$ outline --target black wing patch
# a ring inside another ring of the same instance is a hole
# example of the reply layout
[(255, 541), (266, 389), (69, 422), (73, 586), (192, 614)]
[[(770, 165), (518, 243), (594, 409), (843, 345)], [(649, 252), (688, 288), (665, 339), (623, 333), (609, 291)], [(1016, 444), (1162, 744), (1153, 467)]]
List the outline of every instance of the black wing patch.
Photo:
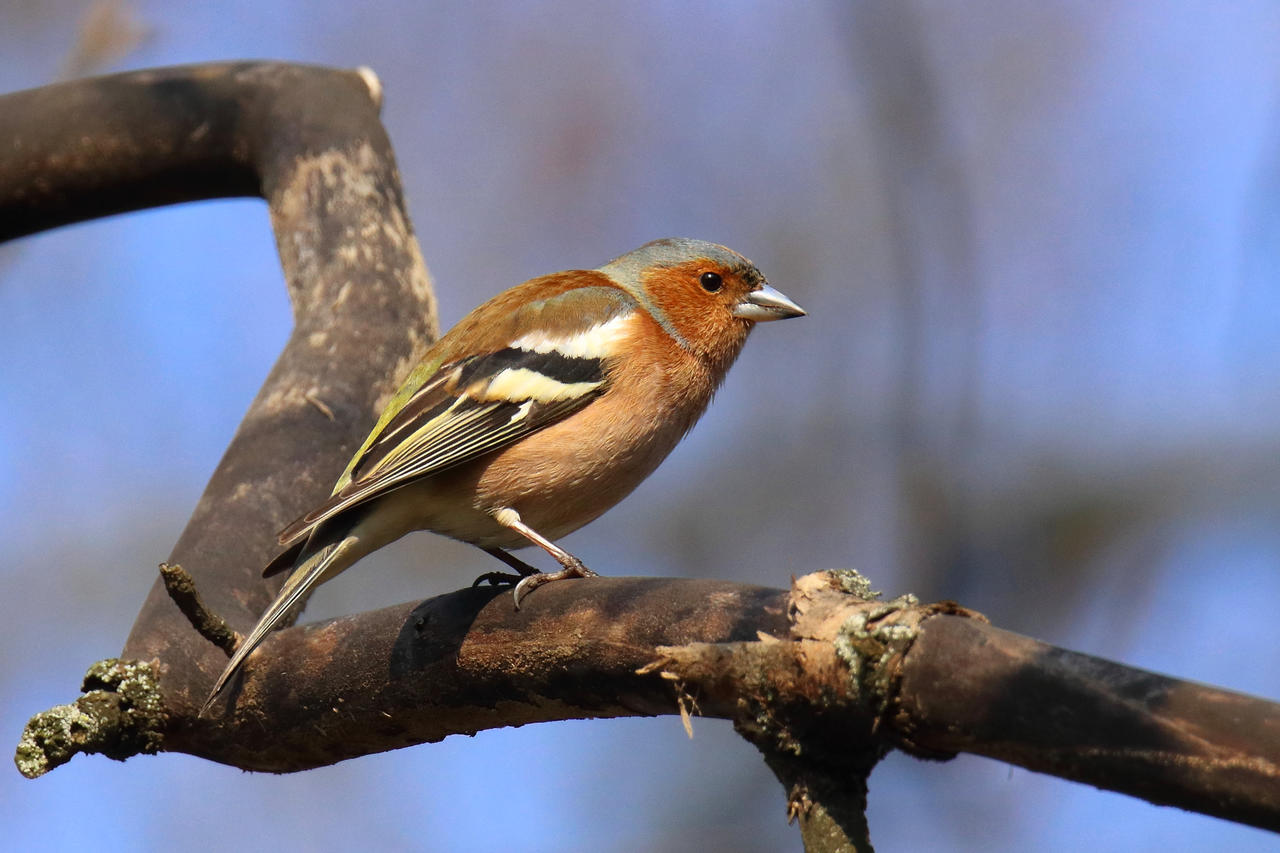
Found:
[[(385, 460), (402, 449), (425, 426), (446, 417), (453, 423), (437, 422), (441, 433), (420, 435), (415, 440), (441, 444), (425, 455), (448, 457), (447, 449), (457, 441), (478, 439), (491, 446), (496, 435), (484, 436), (489, 429), (508, 434), (504, 426), (517, 417), (519, 409), (530, 402), (531, 398), (504, 400), (485, 399), (484, 394), (491, 382), (506, 370), (527, 370), (564, 385), (595, 383), (602, 386), (605, 380), (605, 369), (602, 359), (572, 357), (553, 351), (542, 353), (514, 348), (506, 348), (492, 353), (468, 358), (442, 367), (433, 380), (424, 385), (385, 426), (377, 440), (370, 445), (351, 473), (353, 485), (380, 468)], [(538, 428), (567, 413), (558, 403), (570, 403), (569, 411), (576, 410), (602, 391), (601, 387), (587, 392), (586, 399), (571, 398), (547, 403), (535, 401), (521, 420)], [(450, 464), (458, 464), (473, 456), (468, 453)], [(533, 429), (522, 429), (515, 437), (529, 433)]]

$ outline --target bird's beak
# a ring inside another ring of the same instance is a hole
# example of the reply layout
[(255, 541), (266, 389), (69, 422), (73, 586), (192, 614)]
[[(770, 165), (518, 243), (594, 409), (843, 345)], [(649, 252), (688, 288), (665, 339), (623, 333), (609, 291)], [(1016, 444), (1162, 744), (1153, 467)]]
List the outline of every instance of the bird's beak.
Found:
[(780, 292), (766, 284), (760, 288), (750, 292), (734, 307), (732, 312), (736, 317), (761, 322), (803, 316), (807, 313), (799, 306)]

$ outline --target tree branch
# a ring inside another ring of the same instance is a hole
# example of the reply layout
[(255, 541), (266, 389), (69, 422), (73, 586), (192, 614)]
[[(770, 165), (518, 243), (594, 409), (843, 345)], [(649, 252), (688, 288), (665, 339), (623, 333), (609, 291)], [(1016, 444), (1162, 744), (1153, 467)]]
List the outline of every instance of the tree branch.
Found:
[[(275, 532), (327, 496), (333, 479), (372, 425), (381, 404), (435, 338), (435, 302), (426, 270), (412, 233), (389, 140), (378, 118), (379, 86), (371, 71), (352, 72), (276, 63), (233, 63), (150, 70), (75, 81), (0, 97), (0, 146), (12, 154), (0, 159), (0, 240), (120, 211), (196, 199), (259, 194), (267, 200), (296, 322), (290, 339), (244, 419), (168, 560), (189, 572), (209, 609), (236, 630), (246, 631), (273, 598), (283, 578), (262, 579), (261, 568), (276, 551)], [(193, 629), (159, 581), (154, 584), (121, 655), (130, 660), (162, 660), (159, 680), (166, 695), (190, 695), (208, 689), (227, 657)]]
[[(498, 727), (562, 719), (677, 714), (694, 705), (700, 715), (728, 719), (758, 747), (787, 789), (791, 812), (818, 835), (839, 828), (843, 841), (830, 849), (858, 849), (866, 775), (891, 746), (936, 759), (967, 751), (1151, 800), (1280, 831), (1280, 705), (1160, 676), (1057, 648), (998, 629), (953, 604), (919, 605), (909, 598), (871, 602), (849, 591), (845, 573), (822, 572), (800, 578), (788, 592), (717, 581), (607, 578), (550, 585), (518, 612), (504, 589), (480, 588), (276, 632), (250, 659), (241, 678), (205, 718), (195, 716), (204, 690), (179, 694), (157, 687), (166, 716), (140, 717), (165, 751), (185, 752), (246, 769), (289, 773), (344, 759)], [(126, 743), (155, 743), (127, 726), (120, 731)], [(155, 707), (133, 696), (129, 706)]]
[(931, 750), (975, 752), (1033, 770), (1280, 832), (1280, 705), (1253, 697), (1159, 675), (1066, 650), (964, 619), (945, 617), (930, 620), (902, 669), (892, 724), (907, 748), (917, 744)]

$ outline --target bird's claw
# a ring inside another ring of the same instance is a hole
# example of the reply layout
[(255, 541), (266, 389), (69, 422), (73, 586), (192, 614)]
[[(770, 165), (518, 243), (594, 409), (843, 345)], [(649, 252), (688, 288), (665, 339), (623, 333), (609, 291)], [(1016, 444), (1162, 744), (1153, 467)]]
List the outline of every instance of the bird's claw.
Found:
[(513, 591), (514, 609), (519, 610), (522, 599), (539, 586), (555, 581), (573, 578), (598, 577), (597, 573), (588, 568), (578, 560), (557, 572), (532, 574), (524, 577), (517, 582)]

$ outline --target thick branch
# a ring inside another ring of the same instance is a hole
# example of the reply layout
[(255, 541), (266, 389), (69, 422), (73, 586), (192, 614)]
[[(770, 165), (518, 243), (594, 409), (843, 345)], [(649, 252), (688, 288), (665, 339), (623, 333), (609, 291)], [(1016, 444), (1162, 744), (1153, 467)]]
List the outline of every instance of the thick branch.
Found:
[[(189, 571), (209, 608), (237, 630), (248, 628), (274, 595), (280, 580), (263, 581), (259, 570), (275, 552), (275, 531), (326, 496), (334, 478), (372, 425), (381, 402), (435, 337), (435, 312), (429, 280), (409, 225), (391, 147), (378, 117), (379, 87), (373, 74), (274, 63), (238, 63), (151, 70), (71, 82), (0, 98), (0, 239), (106, 214), (167, 203), (229, 195), (261, 195), (267, 199), (296, 321), (290, 340), (246, 415), (168, 561)], [(206, 690), (226, 660), (225, 653), (195, 632), (158, 581), (141, 610), (122, 655), (128, 659), (161, 660), (160, 681), (167, 695), (185, 695)]]
[(839, 589), (840, 574), (820, 573), (800, 579), (790, 593), (723, 582), (661, 579), (598, 579), (549, 585), (516, 612), (506, 590), (478, 589), (278, 632), (250, 660), (242, 679), (207, 718), (194, 717), (203, 692), (164, 695), (169, 717), (162, 749), (187, 752), (248, 769), (288, 771), (484, 729), (558, 719), (695, 712), (731, 720), (760, 749), (788, 788), (793, 813), (842, 830), (855, 846), (866, 830), (858, 825), (864, 777), (890, 745), (939, 759), (961, 750), (987, 755), (1039, 771), (1273, 830), (1280, 830), (1280, 706), (1259, 699), (1183, 682), (1052, 647), (993, 627), (951, 605), (916, 605), (912, 600), (868, 601)]
[[(204, 693), (166, 697), (170, 706), (186, 709), (166, 738), (166, 749), (188, 752), (237, 766), (278, 772), (304, 769), (363, 754), (494, 728), (550, 720), (676, 713), (677, 694), (660, 675), (636, 672), (654, 661), (659, 645), (694, 643), (735, 643), (753, 640), (762, 627), (786, 634), (786, 592), (725, 582), (613, 578), (548, 585), (517, 612), (508, 589), (473, 588), (427, 600), (275, 633), (251, 659), (243, 677), (203, 718), (193, 719)], [(731, 698), (702, 708), (709, 716), (732, 716), (735, 705)]]
[(929, 620), (901, 669), (901, 681), (892, 712), (892, 724), (909, 748), (913, 744), (932, 750), (973, 752), (1042, 772), (1280, 832), (1280, 704), (1147, 672), (1052, 646), (967, 619), (943, 616)]
[(0, 241), (112, 214), (187, 201), (236, 196), (270, 197), (272, 184), (288, 167), (287, 159), (300, 155), (315, 155), (338, 144), (367, 138), (371, 116), (374, 125), (380, 92), (373, 74), (273, 63), (226, 63), (146, 70), (61, 83), (0, 96)]

